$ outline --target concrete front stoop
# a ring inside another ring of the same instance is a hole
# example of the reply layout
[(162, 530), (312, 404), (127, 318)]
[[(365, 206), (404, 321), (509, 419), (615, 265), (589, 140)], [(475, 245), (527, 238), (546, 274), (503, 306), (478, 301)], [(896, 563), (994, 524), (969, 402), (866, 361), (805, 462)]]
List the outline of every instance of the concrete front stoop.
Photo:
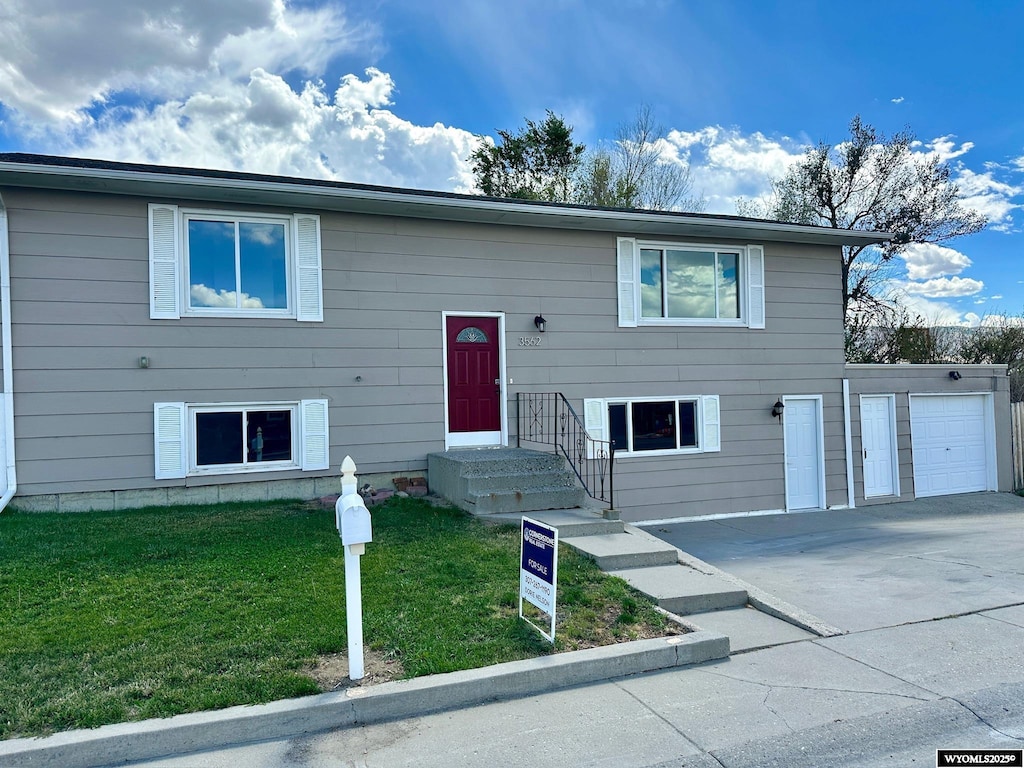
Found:
[(508, 513), (522, 513), (540, 510), (577, 508), (585, 505), (587, 496), (563, 458), (554, 454), (518, 448), (485, 448), (481, 449), (458, 449), (428, 455), (428, 472), (431, 490), (465, 510), (477, 515)]

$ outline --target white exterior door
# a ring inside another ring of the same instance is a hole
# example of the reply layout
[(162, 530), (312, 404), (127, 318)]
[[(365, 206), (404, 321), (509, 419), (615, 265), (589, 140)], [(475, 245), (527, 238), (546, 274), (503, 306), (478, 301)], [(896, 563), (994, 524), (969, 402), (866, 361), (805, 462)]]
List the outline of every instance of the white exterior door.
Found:
[(894, 421), (894, 395), (870, 396), (864, 395), (860, 400), (863, 473), (865, 498), (898, 495), (896, 464)]
[(910, 395), (910, 404), (915, 493), (918, 497), (942, 495), (995, 489), (993, 419), (990, 413), (990, 396), (982, 394), (967, 395)]
[(784, 436), (786, 503), (787, 510), (822, 508), (824, 504), (823, 442), (822, 436), (821, 400), (819, 396), (807, 397), (784, 397)]

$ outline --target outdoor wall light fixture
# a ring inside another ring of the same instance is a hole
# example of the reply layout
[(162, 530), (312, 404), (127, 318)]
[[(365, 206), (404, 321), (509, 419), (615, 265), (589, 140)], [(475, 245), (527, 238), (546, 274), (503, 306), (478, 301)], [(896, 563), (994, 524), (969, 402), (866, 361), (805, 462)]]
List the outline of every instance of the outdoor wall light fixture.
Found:
[(958, 371), (954, 370), (948, 373), (949, 378), (954, 381), (960, 380), (962, 377)]
[(772, 408), (771, 415), (779, 419), (781, 424), (784, 407), (785, 407), (781, 400), (777, 400)]
[(541, 333), (545, 332), (546, 320), (542, 315), (537, 315), (534, 319), (535, 326)]

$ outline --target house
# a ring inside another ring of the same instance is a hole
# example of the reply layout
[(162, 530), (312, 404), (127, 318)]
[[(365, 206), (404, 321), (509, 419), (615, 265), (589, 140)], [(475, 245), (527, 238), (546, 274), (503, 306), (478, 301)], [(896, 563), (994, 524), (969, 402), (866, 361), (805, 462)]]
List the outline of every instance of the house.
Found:
[(75, 510), (236, 499), (310, 497), (338, 491), (337, 466), (351, 453), (363, 477), (421, 474), (430, 454), (463, 447), (516, 445), (520, 425), (515, 413), (523, 394), (562, 394), (597, 440), (615, 441), (615, 506), (631, 521), (857, 505), (946, 493), (1010, 489), (1008, 383), (1004, 366), (855, 366), (845, 364), (840, 283), (840, 246), (883, 242), (889, 235), (711, 215), (614, 210), (249, 174), (20, 154), (0, 154), (0, 297), (3, 337), (3, 447), (7, 500), (21, 508)]

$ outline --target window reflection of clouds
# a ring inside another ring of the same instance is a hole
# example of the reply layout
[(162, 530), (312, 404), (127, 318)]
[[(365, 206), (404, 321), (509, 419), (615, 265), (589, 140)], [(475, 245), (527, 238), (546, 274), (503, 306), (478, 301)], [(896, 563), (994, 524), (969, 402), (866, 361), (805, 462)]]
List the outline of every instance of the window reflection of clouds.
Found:
[(190, 288), (191, 306), (226, 308), (263, 309), (264, 305), (259, 297), (251, 297), (244, 292), (240, 296), (234, 291), (217, 291), (202, 284), (192, 284)]
[(262, 307), (274, 309), (287, 309), (287, 294), (285, 248), (285, 227), (281, 224), (240, 222), (239, 226), (241, 283), (242, 294), (259, 299)]
[(642, 317), (663, 317), (662, 296), (662, 277), (661, 250), (654, 250), (642, 249), (640, 258), (641, 276), (641, 297)]
[(668, 317), (693, 318), (715, 318), (715, 295), (714, 276), (715, 254), (708, 252), (682, 251), (671, 250), (666, 252), (667, 272)]
[[(188, 240), (190, 282), (194, 285), (203, 285), (214, 298), (229, 292), (233, 294), (236, 288), (235, 267), (234, 224), (230, 222), (188, 220)], [(209, 304), (203, 303), (203, 297), (192, 296), (192, 306), (224, 306), (218, 303)]]
[(640, 286), (642, 317), (677, 319), (736, 319), (740, 318), (739, 271), (739, 253), (669, 249), (665, 250), (641, 249), (641, 282)]
[(738, 283), (738, 254), (728, 253), (718, 253), (719, 270), (718, 279), (719, 317), (726, 318), (740, 318)]
[(236, 222), (190, 219), (187, 223), (190, 279), (189, 302), (192, 307), (235, 309), (288, 309), (286, 245), (287, 230), (283, 223), (238, 221), (236, 243)]

